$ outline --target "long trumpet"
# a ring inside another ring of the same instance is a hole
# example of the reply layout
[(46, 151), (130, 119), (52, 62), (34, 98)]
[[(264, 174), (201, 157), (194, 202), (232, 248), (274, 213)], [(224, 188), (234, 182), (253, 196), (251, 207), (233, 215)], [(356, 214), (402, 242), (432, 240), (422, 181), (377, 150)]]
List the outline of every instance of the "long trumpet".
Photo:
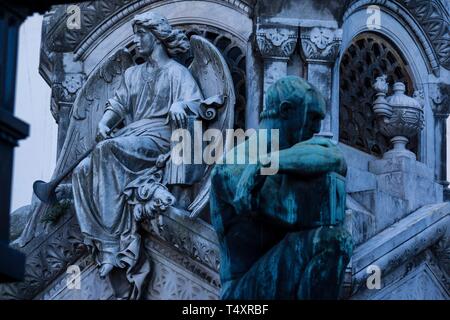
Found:
[[(56, 202), (56, 195), (55, 190), (58, 185), (75, 169), (77, 165), (91, 153), (95, 148), (99, 141), (96, 144), (84, 153), (70, 166), (61, 174), (52, 180), (48, 182), (38, 180), (33, 183), (33, 190), (37, 197), (43, 202), (49, 204)], [(122, 117), (109, 131), (108, 129), (107, 135), (110, 136), (112, 132), (123, 120)]]

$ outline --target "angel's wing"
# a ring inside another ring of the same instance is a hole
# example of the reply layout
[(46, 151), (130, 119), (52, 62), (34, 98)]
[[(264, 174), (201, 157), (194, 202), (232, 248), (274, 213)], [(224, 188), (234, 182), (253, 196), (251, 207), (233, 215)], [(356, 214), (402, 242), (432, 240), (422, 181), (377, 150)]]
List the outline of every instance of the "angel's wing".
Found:
[[(111, 56), (91, 74), (77, 96), (72, 109), (69, 126), (65, 140), (56, 164), (52, 179), (58, 177), (84, 153), (94, 146), (97, 126), (103, 114), (107, 100), (113, 96), (121, 81), (121, 76), (127, 68), (131, 67), (134, 63), (130, 53), (125, 49), (121, 49)], [(50, 207), (41, 202), (32, 213), (30, 218), (18, 242), (22, 246), (29, 242), (34, 236), (38, 223), (38, 218)]]
[[(222, 133), (225, 150), (228, 150), (229, 145), (233, 141), (227, 141), (226, 138), (225, 130), (233, 128), (235, 97), (233, 81), (229, 69), (225, 60), (217, 48), (207, 40), (199, 36), (194, 35), (189, 39), (194, 56), (194, 60), (188, 68), (196, 80), (202, 91), (203, 95), (206, 99), (215, 96), (223, 96), (223, 104), (219, 109), (215, 110), (217, 112), (214, 119), (208, 123), (208, 129), (211, 128), (219, 129)], [(210, 182), (209, 178), (212, 167), (210, 165), (206, 171), (203, 180), (200, 182), (201, 186), (196, 197), (188, 208), (191, 218), (196, 218), (208, 202), (209, 198)]]

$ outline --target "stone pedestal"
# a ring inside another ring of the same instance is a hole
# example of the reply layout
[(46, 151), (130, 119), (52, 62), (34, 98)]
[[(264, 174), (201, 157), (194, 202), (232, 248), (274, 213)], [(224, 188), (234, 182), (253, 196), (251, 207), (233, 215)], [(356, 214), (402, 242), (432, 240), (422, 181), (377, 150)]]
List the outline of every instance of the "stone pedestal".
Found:
[(442, 186), (434, 181), (434, 172), (424, 164), (408, 157), (401, 156), (388, 159), (376, 160), (369, 162), (369, 171), (375, 175), (376, 179), (376, 189), (367, 191), (353, 193), (352, 196), (360, 203), (367, 208), (371, 208), (373, 214), (375, 219), (375, 225), (369, 227), (372, 234), (378, 233), (406, 216), (410, 213), (428, 204), (439, 203), (443, 201), (442, 190)]

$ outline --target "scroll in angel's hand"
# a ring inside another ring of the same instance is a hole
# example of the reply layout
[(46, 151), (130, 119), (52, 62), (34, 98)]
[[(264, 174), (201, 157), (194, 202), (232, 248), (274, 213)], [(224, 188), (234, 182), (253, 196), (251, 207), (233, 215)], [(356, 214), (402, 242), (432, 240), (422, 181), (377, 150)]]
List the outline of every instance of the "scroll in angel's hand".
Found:
[(187, 124), (187, 114), (185, 110), (186, 107), (184, 102), (176, 102), (174, 103), (173, 103), (169, 110), (169, 119), (179, 128), (185, 128)]

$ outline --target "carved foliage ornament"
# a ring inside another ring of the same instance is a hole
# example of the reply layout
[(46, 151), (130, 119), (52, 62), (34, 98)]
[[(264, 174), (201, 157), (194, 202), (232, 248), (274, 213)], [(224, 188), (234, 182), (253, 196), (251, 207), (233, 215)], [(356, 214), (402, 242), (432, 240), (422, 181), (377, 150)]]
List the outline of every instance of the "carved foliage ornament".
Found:
[(305, 28), (301, 30), (301, 42), (302, 50), (306, 60), (317, 60), (330, 62), (334, 62), (338, 54), (341, 41), (341, 31), (326, 28), (322, 28), (314, 27), (313, 29)]
[(448, 15), (438, 0), (400, 0), (420, 23), (423, 28), (426, 32), (432, 43), (438, 57), (440, 63), (445, 69), (450, 69), (450, 31), (449, 33), (450, 25), (450, 20)]
[[(67, 9), (72, 4), (55, 6), (51, 15), (48, 24), (44, 33), (48, 35), (45, 40), (46, 44), (51, 51), (60, 52), (67, 52), (72, 51), (90, 35), (95, 32), (96, 28), (109, 20), (116, 20), (114, 15), (122, 17), (132, 15), (144, 7), (157, 2), (165, 2), (162, 0), (95, 0), (76, 3), (80, 10), (80, 29), (68, 29), (66, 23), (71, 14)], [(224, 2), (224, 6), (231, 6), (235, 10), (246, 15), (252, 13), (253, 9), (253, 4), (248, 1), (234, 0), (216, 1), (219, 2)]]
[(258, 26), (256, 36), (258, 47), (263, 57), (268, 58), (268, 57), (282, 59), (288, 59), (294, 51), (297, 42), (298, 32), (296, 28), (281, 27), (271, 26)]
[(61, 82), (56, 82), (52, 84), (52, 91), (51, 112), (55, 120), (59, 123), (59, 112), (62, 105), (67, 105), (71, 106), (74, 102), (76, 98), (76, 94), (81, 87), (85, 79), (84, 74), (78, 73), (72, 74), (66, 74)]

